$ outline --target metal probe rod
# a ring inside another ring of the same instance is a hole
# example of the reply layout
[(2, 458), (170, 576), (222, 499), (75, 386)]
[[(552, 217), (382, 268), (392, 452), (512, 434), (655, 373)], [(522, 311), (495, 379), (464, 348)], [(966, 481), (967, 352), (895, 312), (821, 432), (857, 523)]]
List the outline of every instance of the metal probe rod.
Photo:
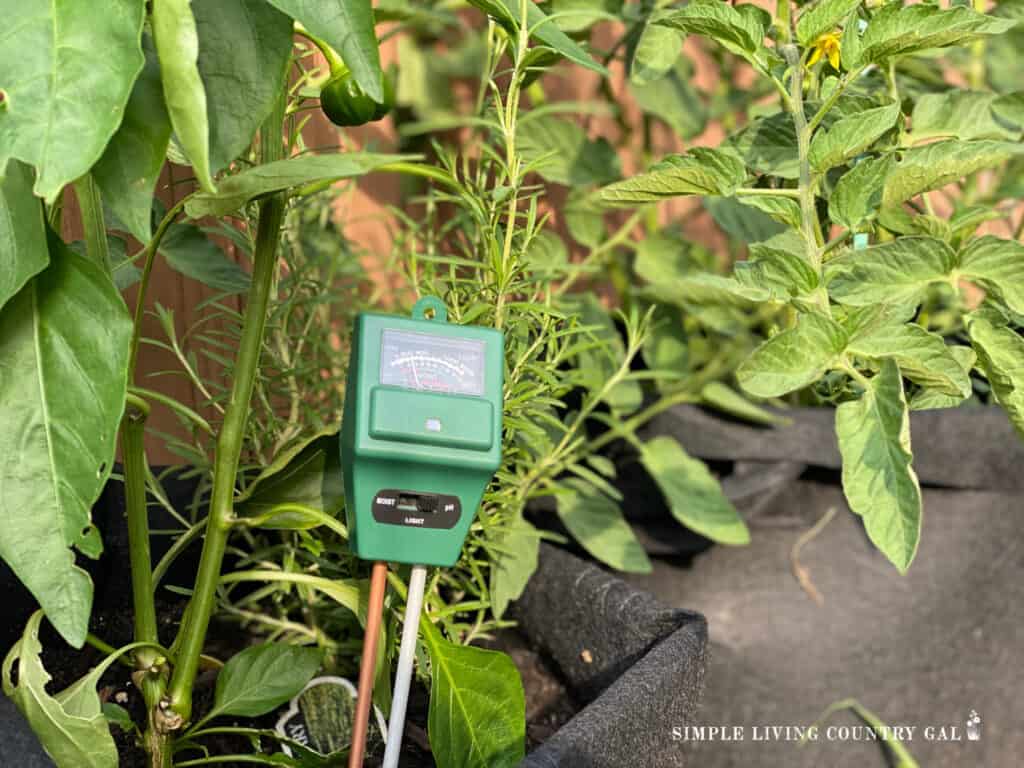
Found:
[(372, 699), (373, 685), (387, 576), (387, 564), (379, 561), (373, 564), (367, 610), (366, 623), (359, 674), (355, 716), (352, 728), (352, 740), (348, 763), (348, 768), (361, 768), (363, 764)]
[(411, 572), (397, 669), (393, 692), (392, 708), (389, 721), (385, 752), (382, 768), (397, 768), (401, 749), (406, 711), (415, 655), (419, 621), (423, 601), (427, 568), (422, 565), (414, 565)]

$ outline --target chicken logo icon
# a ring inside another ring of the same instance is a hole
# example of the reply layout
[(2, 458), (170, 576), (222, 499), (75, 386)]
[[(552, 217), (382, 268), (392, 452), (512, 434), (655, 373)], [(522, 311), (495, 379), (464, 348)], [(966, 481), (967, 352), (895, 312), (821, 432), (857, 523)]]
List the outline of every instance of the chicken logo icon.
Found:
[(976, 741), (980, 740), (981, 734), (981, 719), (977, 711), (972, 709), (966, 722), (966, 732), (968, 740), (972, 741)]

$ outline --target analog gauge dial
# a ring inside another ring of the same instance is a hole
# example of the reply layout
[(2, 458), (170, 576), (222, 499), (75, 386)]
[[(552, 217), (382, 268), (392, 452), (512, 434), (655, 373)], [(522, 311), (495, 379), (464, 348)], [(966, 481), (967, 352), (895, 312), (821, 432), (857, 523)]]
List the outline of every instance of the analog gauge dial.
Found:
[(416, 390), (480, 396), (484, 395), (484, 341), (445, 337), (421, 333), (385, 330), (382, 337), (380, 383)]

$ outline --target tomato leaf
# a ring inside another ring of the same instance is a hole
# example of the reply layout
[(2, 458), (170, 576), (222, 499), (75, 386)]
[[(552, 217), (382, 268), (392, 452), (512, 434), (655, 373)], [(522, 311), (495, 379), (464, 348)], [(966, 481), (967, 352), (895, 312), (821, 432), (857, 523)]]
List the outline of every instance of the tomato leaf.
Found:
[(382, 80), (383, 76), (379, 56), (378, 43), (374, 28), (374, 14), (371, 0), (271, 0), (267, 1), (300, 23), (313, 34), (321, 38), (338, 52), (364, 92), (380, 104), (384, 99)]
[(890, 154), (877, 158), (869, 158), (859, 162), (843, 175), (836, 184), (829, 201), (829, 216), (835, 222), (855, 232), (861, 231), (877, 217), (882, 198), (885, 181), (895, 160)]
[(796, 325), (763, 342), (737, 369), (737, 380), (746, 391), (758, 397), (777, 397), (812, 384), (835, 363), (844, 350), (847, 340), (845, 331), (837, 323), (819, 314), (808, 313), (800, 315)]
[(764, 12), (754, 7), (733, 6), (718, 0), (694, 0), (682, 8), (659, 15), (655, 23), (671, 27), (687, 33), (702, 35), (714, 40), (732, 52), (749, 59), (755, 56), (761, 50), (769, 18)]
[(1000, 405), (1005, 409), (1018, 432), (1024, 437), (1024, 337), (1010, 328), (999, 326), (980, 316), (976, 316), (969, 321), (969, 334), (972, 345), (978, 356), (978, 361), (992, 387), (992, 391)]
[(997, 166), (1014, 156), (1024, 154), (1024, 147), (1017, 143), (986, 140), (966, 142), (947, 140), (905, 150), (891, 167), (885, 181), (882, 198), (882, 207), (895, 207), (921, 193), (942, 187), (980, 170)]
[(539, 533), (525, 520), (519, 520), (498, 536), (494, 542), (495, 555), (493, 560), (491, 572), (491, 607), (496, 618), (502, 618), (509, 604), (520, 596), (537, 567), (540, 541)]
[(191, 164), (202, 189), (210, 194), (215, 188), (211, 173), (209, 142), (210, 135), (207, 97), (198, 67), (199, 42), (195, 18), (188, 0), (153, 0), (151, 18), (155, 43), (158, 54), (166, 104), (174, 131)]
[(635, 87), (642, 86), (660, 79), (672, 71), (676, 63), (680, 59), (682, 46), (685, 36), (676, 29), (654, 23), (657, 14), (645, 21), (629, 60), (630, 84)]
[(206, 718), (225, 715), (256, 717), (266, 714), (299, 693), (320, 668), (323, 654), (319, 649), (273, 643), (265, 643), (250, 647), (233, 656), (218, 673), (213, 708)]
[(8, 165), (6, 175), (0, 182), (0, 309), (16, 294), (20, 291), (27, 281), (46, 267), (49, 262), (42, 203), (32, 194), (33, 175), (30, 167), (13, 159)]
[(145, 4), (136, 0), (111, 0), (103, 5), (102, 12), (89, 3), (44, 3), (4, 0), (0, 5), (4, 31), (0, 54), (0, 70), (3, 74), (4, 106), (0, 113), (0, 176), (12, 156), (36, 167), (35, 193), (51, 203), (66, 184), (85, 174), (98, 159), (120, 123), (134, 81), (144, 63), (140, 44)]
[(934, 237), (904, 237), (857, 251), (851, 251), (829, 262), (825, 270), (829, 293), (838, 302), (853, 306), (867, 306), (879, 303), (894, 304), (917, 300), (929, 283), (946, 281), (956, 264), (956, 256), (948, 244)]
[(124, 303), (104, 269), (70, 252), (51, 232), (49, 247), (52, 264), (24, 287), (0, 312), (0, 401), (0, 454), (8, 457), (0, 476), (0, 554), (40, 603), (58, 632), (71, 644), (79, 648), (85, 640), (92, 599), (92, 583), (85, 571), (75, 565), (72, 547), (97, 558), (102, 548), (98, 533), (90, 521), (90, 510), (112, 469), (119, 421), (123, 410), (127, 381), (127, 354), (132, 325)]
[(693, 195), (708, 195), (731, 196), (747, 176), (743, 163), (734, 156), (724, 151), (705, 148), (694, 148), (686, 155), (671, 155), (651, 167), (648, 171), (609, 185), (600, 190), (600, 199), (607, 204), (618, 205), (635, 205), (678, 196)]
[(564, 483), (564, 490), (555, 495), (559, 518), (572, 535), (595, 558), (621, 571), (644, 573), (650, 572), (651, 565), (646, 553), (627, 522), (617, 504), (588, 483), (573, 477)]
[(525, 701), (521, 679), (513, 661), (505, 653), (450, 643), (425, 617), (420, 620), (420, 631), (430, 657), (431, 686), (428, 719), (428, 732), (432, 754), (439, 768), (511, 768), (521, 761), (525, 753)]
[(619, 159), (613, 147), (604, 139), (590, 140), (578, 123), (548, 115), (523, 118), (517, 127), (517, 143), (523, 158), (541, 177), (551, 182), (574, 187), (608, 183), (621, 177)]
[(964, 399), (971, 394), (971, 384), (968, 374), (941, 336), (929, 332), (916, 323), (894, 325), (884, 324), (852, 339), (846, 350), (856, 355), (876, 360), (893, 359), (898, 365), (901, 373), (910, 380), (939, 392)]
[(862, 0), (823, 0), (812, 5), (805, 6), (806, 10), (800, 14), (796, 26), (797, 40), (804, 46), (809, 46), (821, 35), (833, 30), (861, 4)]
[(944, 93), (923, 93), (916, 102), (913, 110), (911, 139), (916, 142), (940, 138), (954, 138), (964, 141), (980, 139), (1017, 141), (1021, 136), (1021, 125), (1009, 115), (999, 112), (999, 105), (1008, 102), (997, 94), (959, 90), (954, 90)]
[(199, 43), (198, 70), (205, 90), (209, 125), (210, 164), (212, 172), (217, 172), (229, 164), (249, 146), (257, 129), (270, 113), (282, 91), (291, 54), (293, 24), (290, 18), (263, 0), (196, 0), (192, 6)]
[(918, 479), (911, 465), (912, 460), (908, 410), (899, 369), (893, 360), (886, 360), (859, 399), (839, 405), (836, 412), (836, 430), (842, 461), (842, 481), (845, 495), (852, 510), (862, 516), (869, 537), (901, 573), (905, 573), (914, 558), (920, 535), (922, 502)]
[(827, 129), (816, 133), (810, 147), (809, 158), (812, 168), (820, 174), (861, 154), (893, 127), (900, 114), (900, 106), (897, 102), (888, 105), (868, 110), (840, 119)]
[(959, 254), (958, 275), (977, 282), (1001, 299), (1015, 313), (1024, 314), (1024, 244), (1014, 240), (1004, 239), (989, 235), (972, 240)]
[(658, 436), (641, 447), (640, 460), (664, 496), (673, 515), (684, 526), (720, 544), (741, 545), (749, 543), (750, 537), (746, 524), (724, 494), (717, 480), (700, 460), (690, 457), (675, 439), (667, 436)]
[(944, 10), (935, 5), (927, 4), (904, 6), (900, 4), (888, 4), (872, 17), (862, 37), (862, 47), (859, 64), (880, 63), (892, 57), (905, 55), (925, 50), (963, 44), (986, 36), (1001, 34), (1014, 26), (1014, 21), (985, 15), (962, 6)]

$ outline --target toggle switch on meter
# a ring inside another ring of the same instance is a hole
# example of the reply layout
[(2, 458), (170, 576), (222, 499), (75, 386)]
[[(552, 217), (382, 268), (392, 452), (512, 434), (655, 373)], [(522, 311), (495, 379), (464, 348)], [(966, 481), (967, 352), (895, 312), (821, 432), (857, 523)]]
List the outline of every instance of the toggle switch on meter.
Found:
[(435, 297), (425, 297), (415, 305), (412, 317), (362, 313), (356, 319), (347, 383), (341, 445), (350, 546), (361, 559), (442, 566), (454, 566), (484, 490), (501, 461), (503, 361), (503, 335), (493, 328), (448, 324), (445, 304)]

